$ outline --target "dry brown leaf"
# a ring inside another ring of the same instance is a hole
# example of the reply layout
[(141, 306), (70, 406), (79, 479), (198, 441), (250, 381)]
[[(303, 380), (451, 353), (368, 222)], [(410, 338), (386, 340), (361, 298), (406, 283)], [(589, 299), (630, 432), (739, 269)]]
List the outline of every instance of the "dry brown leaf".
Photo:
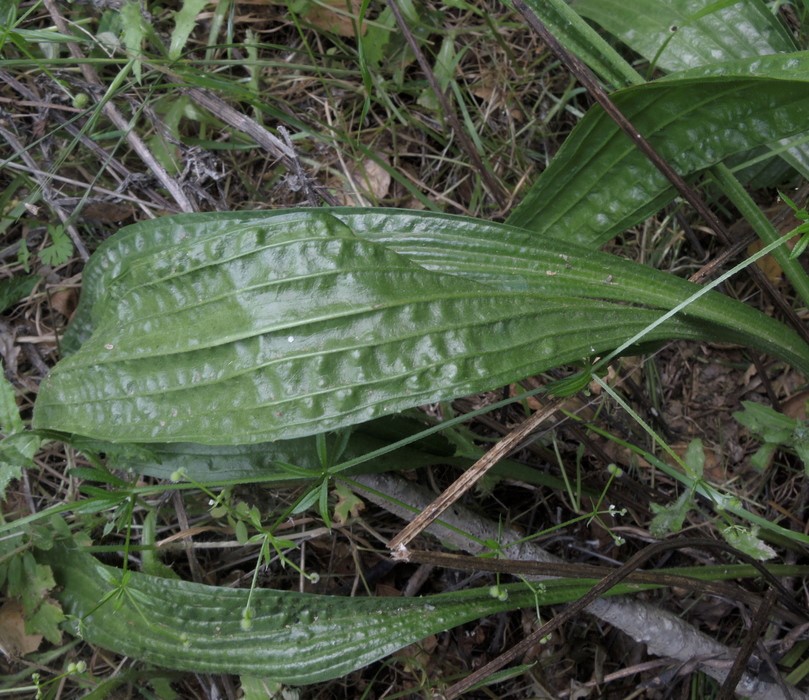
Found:
[(431, 656), (437, 647), (438, 641), (436, 635), (431, 635), (417, 643), (410, 644), (394, 653), (394, 656), (402, 662), (406, 672), (411, 672), (426, 668), (431, 659)]
[[(771, 283), (777, 283), (781, 280), (783, 273), (782, 269), (773, 256), (768, 254), (754, 263), (762, 270)], [(763, 243), (759, 239), (750, 244), (747, 249), (747, 255), (750, 256), (758, 252), (763, 247)], [(797, 236), (787, 241), (787, 247), (792, 250), (801, 237)]]
[(81, 211), (81, 217), (86, 220), (100, 224), (111, 224), (118, 223), (127, 219), (134, 215), (134, 208), (132, 204), (127, 202), (107, 202), (101, 201), (88, 203)]
[[(318, 0), (311, 3), (302, 14), (304, 19), (318, 29), (345, 37), (355, 37), (355, 26), (358, 11), (361, 5), (361, 0)], [(360, 31), (363, 36), (367, 28), (363, 21)]]
[(803, 391), (794, 395), (787, 400), (783, 402), (781, 407), (784, 415), (796, 420), (807, 420), (807, 402), (809, 402), (809, 391)]
[(78, 304), (78, 294), (76, 289), (72, 288), (60, 289), (52, 292), (50, 296), (51, 306), (58, 312), (67, 318), (71, 318)]
[(351, 169), (350, 177), (359, 193), (344, 192), (338, 196), (339, 203), (346, 206), (361, 206), (368, 203), (361, 200), (365, 197), (378, 201), (388, 194), (391, 183), (391, 176), (388, 170), (381, 165), (378, 160), (388, 163), (388, 159), (383, 154), (376, 154), (376, 159), (367, 158)]
[(17, 659), (38, 649), (42, 640), (42, 635), (34, 635), (26, 634), (22, 605), (18, 601), (8, 600), (0, 608), (0, 650), (10, 659)]
[[(376, 199), (381, 199), (388, 193), (391, 182), (391, 176), (388, 170), (375, 160), (366, 159), (358, 170), (356, 176), (357, 184)], [(387, 163), (387, 159), (381, 155), (376, 156)]]

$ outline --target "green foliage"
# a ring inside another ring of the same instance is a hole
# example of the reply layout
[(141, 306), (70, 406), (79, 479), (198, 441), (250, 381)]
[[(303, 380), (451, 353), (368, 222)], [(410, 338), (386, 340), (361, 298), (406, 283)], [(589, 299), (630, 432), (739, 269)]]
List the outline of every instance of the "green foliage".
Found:
[[(809, 92), (805, 78), (809, 75), (809, 56), (804, 52), (767, 56), (693, 68), (656, 81), (616, 91), (609, 96), (653, 146), (681, 175), (694, 175), (732, 156), (809, 129)], [(508, 219), (508, 223), (548, 236), (597, 247), (659, 210), (677, 196), (673, 187), (599, 106), (594, 108), (578, 123), (557, 154)]]
[(650, 533), (655, 537), (662, 538), (669, 534), (679, 532), (682, 528), (685, 518), (693, 503), (693, 489), (686, 489), (676, 501), (665, 506), (651, 502), (650, 507), (654, 515), (649, 526)]
[(742, 403), (745, 410), (733, 414), (735, 419), (763, 441), (762, 445), (753, 456), (751, 462), (758, 469), (762, 471), (766, 469), (774, 452), (781, 447), (792, 449), (802, 461), (807, 475), (809, 475), (809, 421), (790, 418), (769, 407), (754, 402), (746, 401)]
[(607, 30), (649, 61), (651, 67), (671, 71), (678, 71), (703, 65), (779, 52), (786, 53), (798, 48), (771, 11), (759, 0), (748, 0), (734, 3), (684, 0), (575, 0), (572, 4), (575, 10)]
[[(62, 588), (58, 596), (70, 616), (72, 631), (91, 643), (165, 667), (207, 673), (227, 672), (256, 677), (268, 677), (281, 683), (306, 684), (339, 677), (431, 634), (498, 611), (556, 604), (580, 597), (594, 582), (563, 579), (545, 582), (539, 591), (519, 584), (500, 587), (507, 595), (491, 598), (487, 587), (417, 598), (348, 598), (259, 589), (249, 591), (174, 581), (132, 572), (122, 581), (119, 570), (103, 565), (86, 553), (64, 544), (42, 554), (42, 560), (52, 566)], [(632, 584), (614, 588), (613, 594), (649, 588)], [(247, 619), (242, 615), (249, 605), (251, 612)]]
[(142, 47), (146, 33), (146, 27), (140, 3), (130, 0), (122, 4), (120, 10), (123, 44), (130, 56), (138, 59), (133, 66), (133, 72), (138, 82), (142, 80), (142, 67), (140, 59), (143, 55)]
[[(597, 358), (674, 338), (729, 341), (767, 352), (809, 374), (809, 349), (793, 331), (747, 307), (666, 274), (594, 250), (612, 237), (673, 201), (675, 193), (598, 107), (587, 114), (506, 225), (435, 214), (357, 208), (165, 217), (125, 228), (101, 246), (85, 269), (81, 306), (64, 340), (65, 358), (41, 387), (33, 418), (36, 429), (85, 451), (93, 465), (72, 469), (86, 501), (68, 506), (95, 520), (104, 535), (126, 530), (124, 570), (105, 566), (71, 542), (63, 521), (24, 525), (0, 543), (0, 579), (24, 603), (27, 625), (56, 642), (66, 609), (73, 635), (137, 659), (178, 669), (243, 674), (245, 691), (260, 693), (271, 682), (301, 684), (339, 677), (424, 636), (502, 610), (577, 599), (592, 582), (550, 581), (539, 589), (499, 586), (420, 599), (335, 598), (259, 589), (257, 571), (275, 559), (303, 574), (289, 554), (296, 542), (278, 536), (261, 508), (238, 499), (233, 483), (218, 492), (209, 482), (307, 483), (283, 517), (317, 506), (326, 525), (356, 517), (361, 504), (334, 476), (350, 468), (365, 471), (441, 463), (467, 464), (476, 449), (469, 440), (444, 438), (412, 440), (421, 426), (391, 426), (391, 416), (412, 406), (493, 388), (566, 363), (585, 369), (552, 388), (560, 394), (581, 390), (604, 369)], [(762, 3), (713, 3), (701, 11), (685, 0), (649, 1), (653, 22), (632, 3), (578, 1), (609, 30), (610, 19), (635, 18), (637, 50), (654, 67), (679, 72), (646, 84), (563, 0), (530, 0), (545, 21), (614, 88), (613, 99), (670, 162), (693, 181), (709, 167), (769, 149), (774, 142), (809, 130), (808, 56), (798, 52)], [(101, 467), (94, 454), (104, 451), (110, 467), (172, 479), (172, 489), (193, 486), (210, 498), (210, 515), (232, 530), (238, 543), (258, 550), (251, 589), (233, 590), (180, 582), (154, 553), (157, 511), (149, 509), (143, 522), (143, 573), (127, 570), (137, 488)], [(679, 470), (648, 460), (685, 486), (676, 502), (653, 507), (652, 533), (660, 537), (679, 531), (699, 495), (717, 508), (755, 521), (736, 501), (704, 481), (702, 443), (692, 442)], [(358, 38), (366, 100), (362, 123), (385, 70), (401, 88), (412, 56), (387, 9)], [(31, 460), (40, 438), (24, 431), (12, 385), (0, 385), (0, 492)], [(116, 79), (122, 82), (131, 68), (140, 83), (144, 45), (154, 37), (136, 2), (126, 2), (119, 17), (104, 15), (132, 58)], [(746, 409), (741, 421), (764, 438), (766, 449), (790, 446), (807, 462), (807, 426)], [(168, 57), (180, 60), (206, 0), (185, 0), (175, 16)], [(442, 89), (457, 89), (456, 66), (463, 56), (451, 31), (442, 35), (433, 67)], [(759, 559), (774, 555), (752, 527), (724, 526), (725, 540)], [(181, 141), (187, 98), (152, 103), (171, 137)], [(52, 227), (40, 262), (58, 267), (73, 253), (63, 227)], [(158, 131), (148, 143), (164, 167), (175, 172), (176, 147)], [(249, 92), (258, 95), (257, 44), (248, 36)], [(712, 44), (703, 38), (743, 19), (746, 34)], [(437, 112), (435, 96), (421, 87), (413, 91), (416, 105)], [(413, 2), (401, 3), (409, 22), (424, 24)], [(803, 149), (791, 146), (784, 158), (800, 168)], [(33, 42), (38, 36), (11, 32), (3, 41)], [(617, 511), (600, 509), (606, 488), (587, 519)], [(578, 481), (569, 494), (578, 509), (583, 491)], [(793, 257), (807, 246), (805, 234)]]
[(69, 237), (62, 226), (48, 226), (48, 233), (51, 240), (51, 245), (43, 249), (39, 253), (39, 257), (43, 264), (55, 267), (63, 264), (69, 260), (73, 253), (73, 245)]
[(16, 393), (13, 386), (6, 378), (3, 372), (3, 364), (0, 360), (0, 438), (0, 495), (0, 501), (5, 500), (5, 490), (11, 481), (20, 477), (23, 469), (31, 465), (34, 456), (40, 446), (40, 438), (24, 431), (24, 425), (16, 401)]
[(693, 483), (685, 489), (674, 503), (664, 506), (654, 503), (650, 504), (651, 510), (655, 514), (649, 526), (650, 532), (656, 537), (662, 538), (671, 533), (679, 532), (682, 528), (683, 523), (688, 512), (693, 505), (697, 482), (702, 480), (705, 458), (702, 440), (696, 439), (689, 443), (684, 459), (686, 475), (689, 479), (693, 479)]
[(797, 204), (784, 194), (780, 193), (781, 199), (788, 204), (793, 211), (796, 218), (803, 223), (800, 224), (791, 232), (801, 237), (795, 245), (789, 256), (794, 259), (797, 258), (806, 250), (809, 245), (809, 211), (805, 208), (799, 208)]
[(29, 275), (27, 276), (17, 276), (6, 279), (0, 280), (0, 314), (12, 306), (30, 294), (40, 280), (40, 277), (36, 275)]
[[(333, 209), (328, 212), (307, 210), (246, 215), (192, 215), (147, 222), (124, 229), (102, 246), (88, 265), (85, 290), (67, 346), (84, 336), (79, 352), (61, 361), (42, 386), (35, 406), (34, 427), (119, 442), (185, 442), (236, 444), (295, 438), (353, 424), (417, 405), (495, 387), (560, 364), (582, 361), (616, 348), (621, 342), (651, 327), (662, 313), (691, 297), (699, 288), (664, 273), (569, 244), (542, 242), (515, 228), (456, 217), (388, 210)], [(642, 337), (644, 342), (673, 338), (723, 338), (769, 351), (809, 371), (809, 349), (787, 328), (741, 304), (711, 292)]]
[(38, 561), (37, 556), (52, 549), (57, 539), (68, 534), (67, 527), (61, 518), (56, 517), (24, 528), (13, 529), (0, 538), (0, 587), (5, 586), (6, 594), (21, 601), (26, 634), (40, 634), (55, 645), (60, 642), (62, 634), (59, 626), (65, 619), (61, 606), (52, 596), (57, 585), (51, 567)]
[(723, 538), (733, 547), (753, 558), (761, 561), (765, 561), (776, 556), (775, 550), (764, 542), (758, 536), (758, 528), (754, 527), (748, 528), (735, 525), (720, 528)]
[(175, 26), (171, 36), (168, 54), (170, 59), (176, 59), (180, 57), (188, 40), (196, 25), (197, 17), (202, 10), (209, 4), (209, 0), (183, 0), (181, 9), (175, 13)]

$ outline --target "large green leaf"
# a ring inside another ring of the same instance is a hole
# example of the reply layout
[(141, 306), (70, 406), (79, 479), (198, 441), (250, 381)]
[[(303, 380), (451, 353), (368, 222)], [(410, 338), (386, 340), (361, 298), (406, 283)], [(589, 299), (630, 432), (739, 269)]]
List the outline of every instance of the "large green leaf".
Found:
[[(765, 56), (695, 68), (649, 83), (620, 90), (611, 95), (614, 102), (663, 157), (683, 176), (693, 175), (736, 154), (809, 130), (809, 54), (803, 52)], [(542, 234), (591, 246), (599, 245), (660, 209), (674, 198), (675, 192), (667, 180), (599, 107), (592, 108), (583, 118), (507, 222)]]
[[(675, 71), (769, 54), (794, 52), (797, 47), (780, 22), (761, 0), (747, 0), (729, 3), (712, 0), (629, 0), (625, 2), (614, 0), (576, 0), (575, 7), (581, 14), (591, 19), (649, 61), (652, 66), (667, 71)], [(744, 170), (740, 175), (743, 181), (754, 178), (754, 183), (759, 183), (770, 173), (763, 186), (770, 186), (784, 181), (784, 169), (788, 164), (807, 177), (809, 172), (809, 149), (805, 143), (791, 145), (786, 141), (776, 148), (782, 159), (768, 159), (782, 164), (782, 169), (776, 169), (772, 163), (767, 170), (762, 170), (762, 165)]]
[[(206, 673), (252, 674), (291, 684), (308, 684), (343, 676), (424, 637), (499, 611), (561, 603), (579, 598), (595, 583), (586, 579), (546, 581), (537, 593), (522, 585), (503, 587), (510, 593), (505, 601), (492, 597), (487, 589), (474, 589), (419, 598), (386, 597), (378, 598), (324, 596), (265, 589), (253, 591), (216, 587), (122, 571), (99, 563), (89, 554), (64, 545), (55, 545), (50, 551), (36, 553), (39, 559), (51, 566), (60, 589), (57, 596), (66, 613), (74, 619), (72, 633), (90, 643), (162, 667)], [(655, 587), (642, 583), (615, 587), (609, 595)], [(252, 610), (252, 626), (243, 626), (243, 612), (248, 603)]]
[(761, 0), (747, 0), (732, 2), (717, 2), (713, 0), (573, 0), (573, 8), (582, 15), (592, 20), (649, 61), (655, 67), (671, 72), (738, 59), (750, 58), (769, 54), (794, 52), (797, 48), (789, 35), (777, 19)]
[[(102, 246), (88, 266), (86, 291), (76, 322), (84, 341), (78, 352), (60, 362), (41, 386), (35, 409), (34, 427), (116, 442), (191, 442), (209, 444), (243, 444), (299, 437), (360, 422), (428, 402), (496, 387), (554, 366), (575, 362), (612, 350), (697, 290), (694, 285), (630, 262), (567, 244), (544, 241), (511, 227), (444, 215), (383, 210), (335, 209), (283, 212), (244, 217), (179, 216), (128, 228)], [(648, 342), (671, 338), (710, 339), (749, 344), (809, 371), (809, 348), (781, 324), (717, 294), (709, 294), (647, 335)]]

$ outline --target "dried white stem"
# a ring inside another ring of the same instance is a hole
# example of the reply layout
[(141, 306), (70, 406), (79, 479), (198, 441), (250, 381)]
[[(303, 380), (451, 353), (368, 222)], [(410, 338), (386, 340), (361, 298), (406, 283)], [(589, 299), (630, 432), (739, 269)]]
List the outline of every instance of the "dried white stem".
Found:
[[(684, 663), (697, 664), (702, 671), (720, 682), (724, 681), (734, 657), (734, 651), (704, 634), (672, 613), (634, 599), (618, 597), (598, 600), (586, 608), (588, 612), (619, 629), (637, 641), (645, 643), (650, 654), (673, 658)], [(485, 548), (480, 542), (495, 541), (502, 543), (504, 556), (512, 559), (540, 562), (557, 562), (562, 561), (533, 543), (507, 544), (521, 539), (519, 533), (473, 513), (456, 503), (441, 516), (441, 520), (429, 526), (428, 531), (442, 541), (473, 554), (482, 553)], [(363, 487), (358, 490), (365, 498), (409, 522), (434, 499), (434, 495), (423, 487), (391, 474), (371, 474), (354, 477)], [(735, 689), (740, 696), (759, 700), (788, 700), (778, 685), (745, 674)], [(809, 700), (809, 695), (789, 686), (792, 700)]]

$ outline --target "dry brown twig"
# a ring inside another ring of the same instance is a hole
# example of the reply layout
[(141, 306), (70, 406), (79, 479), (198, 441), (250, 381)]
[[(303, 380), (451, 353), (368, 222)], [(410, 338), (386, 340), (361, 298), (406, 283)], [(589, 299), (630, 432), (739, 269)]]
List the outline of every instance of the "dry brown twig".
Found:
[[(336, 203), (325, 189), (315, 184), (303, 168), (299, 157), (293, 146), (288, 134), (285, 130), (279, 129), (285, 138), (284, 140), (278, 138), (254, 120), (236, 110), (214, 94), (200, 88), (186, 87), (184, 92), (200, 106), (206, 109), (231, 127), (249, 136), (262, 148), (274, 157), (280, 160), (294, 173), (310, 204), (325, 203), (333, 207)], [(176, 82), (181, 82), (178, 77), (167, 72), (168, 77)]]
[(407, 560), (407, 544), (411, 541), (478, 482), (491, 468), (517, 448), (520, 443), (532, 433), (560, 407), (565, 399), (558, 396), (533, 414), (514, 430), (502, 439), (490, 450), (466, 471), (437, 498), (427, 506), (396, 536), (387, 544), (395, 558)]

